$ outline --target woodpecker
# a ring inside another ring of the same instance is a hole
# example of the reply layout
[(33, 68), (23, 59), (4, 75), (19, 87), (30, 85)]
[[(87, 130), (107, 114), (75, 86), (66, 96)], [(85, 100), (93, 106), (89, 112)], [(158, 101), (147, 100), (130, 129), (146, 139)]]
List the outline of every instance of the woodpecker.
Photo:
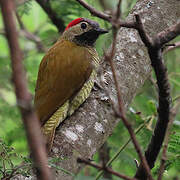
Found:
[(35, 96), (34, 103), (37, 114), (42, 126), (42, 131), (45, 136), (47, 144), (47, 149), (49, 153), (52, 147), (56, 129), (62, 121), (64, 121), (67, 117), (72, 115), (77, 108), (87, 99), (94, 85), (94, 80), (96, 77), (97, 73), (96, 73), (100, 60), (95, 48), (95, 42), (100, 35), (109, 32), (100, 28), (98, 23), (94, 21), (84, 18), (78, 18), (69, 23), (62, 35), (55, 44), (51, 47), (43, 58), (40, 64), (39, 69), (37, 81), (35, 91)]

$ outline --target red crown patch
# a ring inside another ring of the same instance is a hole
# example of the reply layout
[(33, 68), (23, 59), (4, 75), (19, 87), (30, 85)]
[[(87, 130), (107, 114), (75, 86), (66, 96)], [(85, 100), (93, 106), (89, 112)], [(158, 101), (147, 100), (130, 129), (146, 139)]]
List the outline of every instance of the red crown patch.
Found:
[(78, 18), (76, 19), (72, 21), (71, 21), (65, 29), (66, 30), (71, 27), (81, 22), (82, 20), (83, 22), (83, 18)]

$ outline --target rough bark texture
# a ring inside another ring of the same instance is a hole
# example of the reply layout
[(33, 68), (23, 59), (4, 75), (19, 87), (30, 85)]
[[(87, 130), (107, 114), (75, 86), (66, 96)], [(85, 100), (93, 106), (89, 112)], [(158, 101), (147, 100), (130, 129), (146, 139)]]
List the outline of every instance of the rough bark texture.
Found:
[[(76, 158), (79, 157), (87, 158), (91, 159), (93, 155), (101, 146), (110, 134), (112, 133), (113, 129), (117, 124), (120, 121), (114, 117), (112, 110), (109, 104), (105, 101), (106, 97), (105, 93), (102, 89), (97, 91), (93, 91), (91, 95), (81, 108), (70, 118), (64, 122), (57, 132), (53, 149), (52, 156), (66, 158), (58, 165), (63, 168), (76, 174), (80, 169), (80, 165), (76, 163)], [(119, 80), (125, 106), (128, 106), (136, 94), (137, 90), (143, 86), (144, 82), (150, 74), (151, 70), (151, 67), (147, 51), (135, 30), (131, 29), (121, 28), (118, 33), (118, 40), (116, 52), (114, 59), (119, 76)], [(167, 1), (161, 0), (140, 0), (135, 6), (130, 14), (127, 18), (127, 20), (132, 20), (134, 13), (142, 13), (142, 20), (148, 33), (152, 36), (166, 28), (176, 23), (180, 17), (180, 1), (176, 0), (171, 0)], [(116, 93), (113, 82), (110, 67), (104, 63), (102, 69), (103, 67), (104, 76), (109, 85), (105, 84), (105, 85), (112, 93), (114, 99), (116, 99)], [(57, 179), (63, 179), (67, 180), (72, 179), (72, 177), (60, 171), (57, 174)]]
[[(76, 160), (79, 157), (91, 159), (94, 154), (101, 146), (112, 132), (119, 121), (120, 120), (115, 118), (111, 107), (109, 103), (105, 101), (106, 97), (104, 90), (92, 91), (91, 95), (76, 113), (62, 124), (57, 131), (51, 156), (56, 157), (65, 158), (57, 165), (73, 173), (78, 173), (82, 165), (78, 164)], [(151, 66), (147, 51), (144, 45), (140, 39), (136, 30), (124, 28), (121, 28), (118, 33), (118, 39), (116, 53), (114, 59), (119, 76), (119, 80), (123, 96), (123, 100), (126, 108), (130, 104), (138, 89), (142, 87), (145, 81), (151, 72)], [(132, 20), (134, 13), (141, 13), (142, 20), (149, 35), (152, 36), (166, 28), (176, 23), (180, 18), (180, 0), (170, 0), (166, 1), (162, 0), (139, 0), (126, 20)], [(102, 70), (105, 78), (108, 84), (104, 84), (110, 92), (111, 91), (113, 99), (116, 101), (116, 93), (112, 78), (112, 74), (109, 65), (103, 63)], [(61, 171), (56, 171), (56, 179), (69, 180), (74, 178)]]
[[(93, 155), (100, 147), (112, 132), (119, 120), (114, 117), (112, 110), (108, 103), (104, 101), (106, 95), (103, 90), (99, 90), (93, 92), (84, 105), (70, 118), (64, 122), (57, 132), (56, 135), (52, 156), (66, 158), (59, 165), (63, 168), (76, 174), (80, 169), (80, 165), (75, 161), (78, 156), (91, 159)], [(136, 31), (131, 29), (121, 28), (118, 34), (118, 40), (116, 54), (114, 60), (116, 64), (117, 71), (119, 72), (119, 79), (124, 102), (126, 107), (130, 104), (137, 91), (142, 85), (151, 72), (151, 66), (147, 52)], [(153, 35), (174, 24), (175, 24), (180, 17), (180, 1), (176, 0), (172, 0), (166, 1), (162, 0), (150, 1), (144, 0), (146, 1), (139, 1), (133, 9), (131, 14), (127, 18), (128, 20), (132, 19), (134, 13), (142, 13), (142, 19), (148, 33), (153, 36)], [(107, 88), (110, 89), (115, 99), (116, 95), (109, 66), (104, 64), (103, 66), (104, 76), (108, 83)], [(72, 177), (60, 171), (57, 174), (57, 179), (72, 179)]]
[[(14, 6), (14, 2), (11, 0), (0, 0), (0, 7), (2, 11), (2, 14), (6, 35), (9, 47), (11, 59), (12, 75), (12, 79), (14, 86), (17, 104), (20, 111), (25, 130), (29, 147), (32, 157), (33, 162), (33, 166), (37, 172), (37, 178), (40, 180), (50, 180), (52, 176), (51, 175), (50, 169), (48, 166), (48, 160), (45, 147), (45, 144), (43, 140), (43, 136), (41, 132), (40, 125), (38, 118), (32, 106), (31, 101), (31, 95), (28, 90), (25, 71), (23, 65), (23, 55), (18, 42), (18, 34), (16, 29), (16, 25), (14, 17), (15, 10)], [(9, 177), (2, 177), (2, 179), (12, 179)]]

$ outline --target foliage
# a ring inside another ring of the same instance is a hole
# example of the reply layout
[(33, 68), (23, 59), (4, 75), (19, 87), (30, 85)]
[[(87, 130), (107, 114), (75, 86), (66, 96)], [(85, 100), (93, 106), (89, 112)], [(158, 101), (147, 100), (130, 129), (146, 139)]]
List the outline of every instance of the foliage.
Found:
[[(32, 163), (31, 159), (26, 156), (22, 156), (21, 153), (17, 153), (15, 149), (11, 146), (9, 146), (0, 139), (0, 177), (1, 179), (5, 178), (6, 179), (10, 179), (15, 176), (19, 174), (24, 176), (27, 177), (31, 176), (32, 172)], [(72, 173), (56, 165), (56, 163), (61, 161), (63, 159), (57, 158), (51, 158), (53, 159), (49, 159), (48, 164), (51, 168), (52, 167), (57, 170), (60, 170), (72, 176), (75, 176)]]
[(21, 17), (23, 14), (28, 14), (32, 7), (32, 0), (28, 0), (24, 2), (19, 4), (18, 7), (18, 12)]
[(30, 174), (30, 172), (29, 172), (32, 168), (31, 164), (32, 164), (30, 159), (22, 156), (21, 157), (20, 153), (16, 153), (15, 149), (14, 148), (7, 145), (0, 139), (0, 178), (5, 178), (9, 179), (14, 176), (18, 174), (21, 174), (25, 176), (29, 176)]
[[(17, 108), (11, 77), (10, 58), (8, 54), (8, 48), (5, 36), (1, 31), (3, 27), (2, 23), (1, 12), (0, 15), (0, 125), (0, 139), (2, 139), (0, 142), (0, 170), (3, 171), (3, 164), (6, 160), (6, 173), (10, 174), (14, 168), (17, 168), (21, 163), (29, 159), (24, 159), (28, 154), (26, 139), (20, 115)], [(152, 134), (157, 117), (156, 107), (157, 105), (157, 93), (155, 88), (151, 81), (147, 80), (144, 86), (137, 95), (129, 108), (128, 115), (129, 120), (132, 122), (134, 130), (148, 119), (150, 120), (146, 127), (138, 133), (137, 137), (144, 151), (145, 150)], [(28, 31), (40, 38), (43, 45), (49, 48), (57, 39), (59, 35), (55, 26), (50, 21), (44, 12), (35, 1), (29, 0), (25, 3), (18, 6), (18, 12), (24, 25)], [(27, 74), (29, 89), (33, 96), (37, 75), (38, 67), (44, 53), (38, 51), (35, 42), (29, 40), (20, 34), (20, 41), (21, 47), (24, 53), (24, 64), (27, 71)], [(103, 21), (91, 16), (88, 11), (83, 8), (74, 0), (51, 0), (50, 2), (53, 9), (55, 9), (59, 17), (63, 19), (66, 25), (67, 25), (69, 21), (78, 17), (84, 17), (93, 19), (99, 22), (102, 27), (110, 28), (110, 25)], [(165, 179), (173, 179), (174, 177), (179, 175), (178, 169), (180, 169), (180, 158), (179, 154), (180, 144), (180, 124), (178, 120), (180, 118), (180, 114), (178, 114), (173, 125), (172, 132), (168, 149), (168, 160), (166, 163), (166, 168)], [(165, 62), (168, 68), (173, 100), (173, 105), (175, 104), (180, 91), (180, 49), (173, 50), (165, 55)], [(112, 164), (112, 168), (117, 171), (132, 176), (136, 170), (136, 165), (133, 159), (137, 159), (137, 155), (131, 142), (120, 154), (117, 159)], [(129, 136), (121, 121), (115, 129), (112, 135), (108, 140), (108, 144), (110, 148), (110, 156), (112, 157), (119, 147), (126, 143)], [(97, 43), (97, 50), (102, 56), (103, 50), (111, 43), (111, 33), (108, 34), (99, 39)], [(83, 170), (76, 180), (84, 179), (86, 174), (86, 179), (93, 179), (97, 174), (97, 170), (89, 167), (88, 173)], [(136, 0), (130, 1), (123, 1), (122, 11), (124, 18), (136, 1)], [(86, 1), (101, 11), (103, 9), (98, 1), (89, 0)], [(160, 158), (160, 156), (152, 172), (156, 175), (158, 173)], [(112, 4), (107, 6), (112, 8), (116, 7), (117, 1), (108, 1), (108, 3), (112, 2)], [(20, 173), (28, 173), (28, 170), (24, 168), (21, 171), (20, 167), (17, 172)], [(95, 162), (99, 162), (98, 152), (94, 157)], [(53, 161), (49, 165), (54, 166), (55, 162)], [(180, 40), (178, 37), (176, 41)], [(115, 176), (113, 179), (117, 179)], [(154, 75), (152, 77), (154, 80)]]

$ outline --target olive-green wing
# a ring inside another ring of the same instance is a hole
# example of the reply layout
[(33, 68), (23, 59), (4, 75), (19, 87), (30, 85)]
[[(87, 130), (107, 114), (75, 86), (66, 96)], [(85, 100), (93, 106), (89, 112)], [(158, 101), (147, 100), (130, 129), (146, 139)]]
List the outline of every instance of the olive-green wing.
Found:
[(39, 118), (42, 124), (44, 124), (60, 106), (62, 106), (65, 101), (69, 99), (72, 99), (75, 94), (79, 91), (85, 82), (89, 77), (91, 73), (93, 68), (92, 62), (92, 55), (87, 48), (78, 46), (74, 43), (68, 42), (70, 41), (60, 40), (50, 49), (44, 57), (40, 65), (39, 70), (35, 93), (35, 99), (34, 101), (36, 110)]

